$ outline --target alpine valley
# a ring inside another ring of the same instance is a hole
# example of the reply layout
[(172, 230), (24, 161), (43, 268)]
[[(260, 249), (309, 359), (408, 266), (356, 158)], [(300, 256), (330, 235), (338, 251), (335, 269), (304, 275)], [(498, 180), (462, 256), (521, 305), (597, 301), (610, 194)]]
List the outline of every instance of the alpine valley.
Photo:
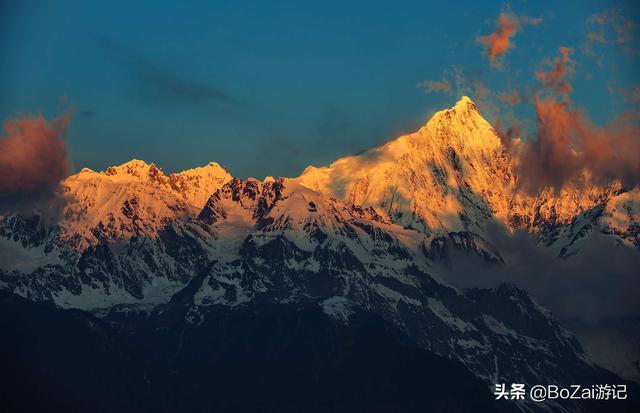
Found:
[[(516, 162), (471, 100), (463, 96), (452, 108), (438, 112), (416, 132), (323, 167), (308, 166), (297, 178), (237, 179), (214, 161), (206, 166), (168, 175), (155, 165), (136, 160), (98, 172), (85, 168), (60, 183), (64, 206), (55, 223), (35, 213), (0, 213), (0, 349), (4, 360), (0, 404), (14, 410), (117, 411), (563, 411), (638, 411), (638, 353), (621, 353), (619, 358), (597, 357), (537, 299), (511, 282), (485, 288), (462, 288), (448, 277), (457, 260), (473, 258), (497, 269), (509, 264), (507, 255), (492, 239), (496, 226), (507, 234), (526, 232), (533, 243), (562, 261), (580, 260), (586, 244), (595, 239), (640, 255), (640, 189), (592, 183), (588, 175), (557, 192), (549, 188), (532, 195), (520, 189)], [(629, 399), (605, 403), (571, 400), (540, 403), (495, 400), (492, 392), (496, 383), (555, 384), (627, 384)]]

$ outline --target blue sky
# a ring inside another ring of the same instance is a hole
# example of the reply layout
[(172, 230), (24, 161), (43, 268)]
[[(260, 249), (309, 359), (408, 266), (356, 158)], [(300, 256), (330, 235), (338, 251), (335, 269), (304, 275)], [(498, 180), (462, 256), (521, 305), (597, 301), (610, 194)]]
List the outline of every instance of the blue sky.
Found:
[[(381, 143), (401, 133), (416, 130), (436, 110), (451, 106), (458, 98), (452, 94), (427, 93), (416, 85), (425, 80), (440, 80), (456, 66), (468, 81), (481, 81), (496, 93), (535, 84), (534, 73), (545, 59), (555, 58), (560, 45), (575, 48), (574, 103), (585, 108), (596, 122), (604, 124), (629, 106), (619, 94), (608, 92), (612, 88), (640, 86), (638, 60), (614, 45), (599, 47), (602, 64), (579, 50), (589, 29), (585, 22), (592, 14), (618, 8), (624, 17), (639, 22), (640, 8), (632, 2), (588, 1), (542, 2), (415, 1), (311, 2), (286, 1), (252, 2), (229, 1), (151, 2), (34, 1), (0, 2), (0, 43), (4, 54), (0, 72), (0, 116), (5, 119), (31, 113), (54, 117), (73, 107), (75, 111), (67, 136), (74, 167), (100, 169), (135, 158), (153, 162), (169, 172), (217, 161), (236, 176), (297, 175), (308, 164), (320, 165)], [(497, 16), (505, 10), (520, 16), (543, 17), (542, 25), (524, 27), (513, 39), (515, 45), (504, 57), (502, 69), (492, 68), (476, 38), (494, 30)], [(526, 104), (516, 110), (521, 117), (533, 116)], [(629, 46), (638, 51), (637, 32)]]

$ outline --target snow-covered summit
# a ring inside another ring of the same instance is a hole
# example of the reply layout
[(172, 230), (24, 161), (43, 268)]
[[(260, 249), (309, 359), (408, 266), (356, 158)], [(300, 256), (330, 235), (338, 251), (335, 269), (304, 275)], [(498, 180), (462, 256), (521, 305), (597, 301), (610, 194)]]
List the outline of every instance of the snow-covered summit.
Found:
[(204, 166), (166, 175), (161, 168), (157, 167), (154, 163), (147, 163), (141, 160), (133, 159), (121, 165), (108, 167), (105, 171), (95, 172), (88, 168), (84, 168), (78, 173), (69, 178), (66, 182), (88, 180), (99, 178), (107, 179), (111, 182), (132, 182), (152, 184), (176, 195), (196, 208), (201, 208), (211, 194), (225, 183), (231, 180), (232, 176), (216, 162), (211, 162)]
[(501, 149), (501, 141), (490, 124), (483, 118), (474, 102), (464, 95), (452, 108), (436, 112), (428, 122), (418, 131), (419, 136), (434, 140), (443, 145), (451, 145), (461, 151), (466, 151), (476, 150), (489, 152)]
[(75, 249), (81, 249), (88, 245), (92, 245), (102, 240), (126, 240), (133, 236), (145, 236), (154, 237), (167, 223), (180, 217), (197, 215), (209, 196), (233, 177), (217, 163), (212, 162), (205, 166), (167, 175), (154, 164), (135, 159), (118, 166), (112, 166), (101, 172), (96, 172), (86, 168), (65, 180), (63, 184), (68, 201), (64, 213), (64, 218), (60, 224), (63, 239), (67, 239)]

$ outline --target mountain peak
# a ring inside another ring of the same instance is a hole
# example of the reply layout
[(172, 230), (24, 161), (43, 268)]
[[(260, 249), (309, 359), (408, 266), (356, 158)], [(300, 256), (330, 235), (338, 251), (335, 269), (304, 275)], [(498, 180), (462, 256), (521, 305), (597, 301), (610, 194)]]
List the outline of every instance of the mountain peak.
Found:
[(122, 166), (139, 167), (148, 166), (150, 165), (143, 160), (135, 159), (135, 158), (126, 162), (121, 165)]
[(432, 118), (427, 122), (426, 126), (434, 120), (441, 120), (450, 123), (456, 120), (463, 120), (468, 119), (475, 120), (484, 119), (481, 114), (480, 114), (476, 105), (468, 96), (462, 96), (453, 107), (436, 112)]
[(476, 104), (467, 96), (462, 96), (455, 105), (452, 109), (456, 111), (457, 113), (462, 114), (479, 114)]
[(226, 169), (215, 162), (211, 162), (206, 165), (199, 167), (172, 174), (169, 177), (169, 183), (171, 190), (179, 194), (186, 200), (197, 208), (202, 208), (211, 194), (223, 185), (233, 179)]
[(458, 101), (455, 106), (457, 107), (461, 105), (466, 105), (471, 104), (475, 106), (475, 104), (468, 96), (464, 95), (458, 100)]
[(146, 169), (150, 167), (153, 163), (149, 164), (147, 163), (143, 160), (135, 159), (131, 159), (131, 160), (122, 164), (123, 165), (116, 166), (116, 168), (129, 169)]
[(179, 172), (171, 174), (173, 176), (191, 176), (200, 175), (202, 176), (207, 175), (211, 175), (223, 177), (231, 177), (227, 170), (216, 162), (210, 162), (207, 164), (202, 166), (189, 169)]
[(121, 176), (123, 177), (128, 176), (135, 177), (139, 179), (143, 179), (150, 175), (159, 175), (164, 176), (162, 170), (156, 167), (153, 163), (149, 164), (142, 160), (133, 159), (118, 166), (111, 166), (104, 171), (103, 174), (111, 176)]
[(420, 129), (419, 133), (446, 144), (451, 145), (464, 152), (467, 151), (463, 148), (475, 148), (483, 151), (487, 150), (494, 151), (501, 147), (501, 143), (492, 126), (487, 122), (479, 111), (475, 103), (468, 96), (462, 96), (454, 106), (448, 109), (436, 112), (428, 122)]

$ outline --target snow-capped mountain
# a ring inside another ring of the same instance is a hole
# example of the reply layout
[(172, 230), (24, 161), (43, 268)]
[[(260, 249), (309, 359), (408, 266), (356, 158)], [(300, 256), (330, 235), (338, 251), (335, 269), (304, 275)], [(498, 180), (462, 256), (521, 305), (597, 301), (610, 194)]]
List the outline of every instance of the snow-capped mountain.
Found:
[(153, 164), (148, 164), (138, 160), (132, 160), (122, 165), (108, 168), (105, 172), (94, 172), (86, 168), (64, 181), (63, 186), (69, 200), (65, 208), (61, 228), (62, 238), (80, 243), (77, 247), (81, 249), (88, 245), (94, 245), (101, 240), (127, 240), (134, 236), (154, 237), (168, 222), (184, 216), (192, 216), (197, 214), (211, 194), (232, 178), (228, 172), (215, 163), (167, 176)]
[(231, 311), (262, 304), (315, 306), (332, 319), (347, 325), (360, 314), (374, 314), (415, 346), (460, 363), (487, 383), (575, 383), (611, 376), (588, 359), (577, 340), (557, 323), (552, 314), (523, 291), (509, 284), (492, 289), (461, 290), (447, 283), (436, 261), (448, 256), (451, 248), (480, 255), (497, 264), (504, 259), (488, 239), (486, 225), (497, 220), (512, 229), (524, 229), (564, 257), (578, 252), (581, 239), (596, 231), (632, 248), (638, 248), (640, 190), (626, 190), (615, 183), (606, 187), (578, 184), (557, 194), (547, 190), (535, 197), (519, 191), (512, 159), (493, 128), (482, 117), (473, 102), (464, 96), (453, 108), (439, 112), (418, 131), (356, 156), (345, 157), (324, 168), (308, 167), (298, 178), (233, 179), (218, 163), (167, 176), (154, 165), (135, 160), (97, 173), (85, 168), (62, 183), (67, 202), (59, 222), (52, 227), (37, 216), (0, 215), (0, 288), (32, 300), (52, 302), (60, 307), (86, 310), (121, 329), (134, 329), (138, 320), (175, 314), (185, 326), (200, 326), (220, 311)]
[[(185, 323), (199, 325), (209, 312), (221, 306), (232, 308), (254, 302), (291, 303), (316, 303), (328, 315), (347, 323), (353, 313), (368, 312), (381, 316), (383, 320), (409, 337), (412, 344), (463, 363), (473, 373), (487, 381), (558, 382), (600, 373), (600, 369), (587, 361), (577, 341), (523, 291), (507, 285), (494, 290), (461, 291), (447, 284), (436, 273), (429, 258), (428, 237), (423, 233), (389, 222), (370, 208), (363, 208), (326, 197), (292, 180), (281, 179), (268, 182), (233, 179), (213, 195), (198, 216), (170, 223), (154, 238), (134, 237), (127, 243), (101, 243), (96, 247), (88, 247), (73, 263), (45, 265), (27, 275), (15, 270), (1, 273), (4, 288), (36, 300), (50, 300), (61, 306), (91, 310), (105, 319), (120, 319), (125, 315), (149, 309), (180, 298), (186, 307)], [(545, 361), (532, 365), (533, 359)]]
[(26, 228), (22, 231), (18, 228), (25, 225), (39, 226), (38, 218), (26, 220), (3, 215), (4, 228), (13, 228), (14, 237), (24, 232), (21, 242), (25, 247), (31, 242), (30, 233), (56, 231), (48, 240), (71, 252), (80, 252), (103, 241), (127, 241), (132, 237), (155, 237), (167, 223), (185, 217), (197, 215), (211, 195), (224, 184), (233, 178), (227, 171), (214, 162), (207, 165), (167, 176), (153, 164), (138, 160), (132, 160), (119, 166), (113, 166), (102, 172), (95, 172), (86, 168), (64, 180), (61, 184), (65, 199), (64, 209), (57, 228)]
[(500, 140), (489, 123), (483, 119), (470, 99), (463, 97), (452, 109), (436, 113), (428, 123), (415, 133), (403, 136), (358, 155), (339, 159), (326, 168), (308, 167), (297, 180), (303, 184), (326, 195), (333, 196), (358, 205), (372, 205), (384, 212), (397, 223), (441, 235), (454, 232), (468, 231), (479, 233), (483, 226), (492, 216), (491, 206), (507, 198), (508, 177), (501, 171), (502, 151)]
[(502, 143), (494, 128), (482, 117), (474, 103), (466, 96), (450, 109), (438, 112), (417, 132), (403, 136), (358, 155), (341, 158), (325, 168), (308, 167), (297, 179), (300, 183), (329, 196), (360, 205), (373, 207), (394, 222), (438, 236), (459, 233), (469, 234), (471, 239), (485, 239), (485, 225), (493, 220), (513, 229), (525, 229), (538, 237), (544, 244), (555, 247), (562, 255), (574, 245), (586, 225), (598, 224), (598, 230), (615, 235), (621, 240), (639, 247), (638, 234), (640, 193), (637, 188), (630, 191), (622, 188), (616, 182), (604, 187), (591, 184), (587, 176), (583, 181), (573, 183), (556, 194), (553, 190), (547, 189), (534, 196), (519, 189), (513, 159)]

